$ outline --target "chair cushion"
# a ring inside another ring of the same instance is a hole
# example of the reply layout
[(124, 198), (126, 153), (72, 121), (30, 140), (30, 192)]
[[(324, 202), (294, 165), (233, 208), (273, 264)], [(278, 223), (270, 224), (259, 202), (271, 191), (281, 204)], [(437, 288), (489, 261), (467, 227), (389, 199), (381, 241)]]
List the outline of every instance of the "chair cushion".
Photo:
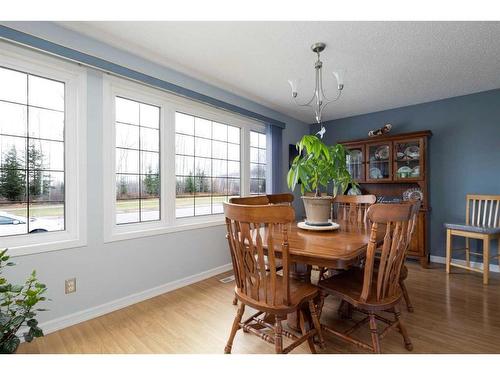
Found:
[(496, 227), (486, 227), (474, 226), (465, 224), (461, 224), (445, 223), (444, 225), (446, 229), (450, 229), (457, 230), (472, 232), (486, 234), (500, 234), (500, 227), (494, 228)]
[[(360, 299), (363, 286), (364, 276), (364, 269), (354, 267), (349, 270), (333, 276), (318, 283), (319, 288), (330, 294), (334, 294), (340, 297), (356, 307), (385, 310), (387, 306), (392, 305), (400, 299), (401, 295), (401, 291), (398, 286), (396, 294), (394, 296), (377, 301), (375, 293), (376, 289), (376, 285), (372, 285), (371, 292), (366, 302), (362, 302)], [(371, 282), (376, 283), (376, 276), (374, 276)]]

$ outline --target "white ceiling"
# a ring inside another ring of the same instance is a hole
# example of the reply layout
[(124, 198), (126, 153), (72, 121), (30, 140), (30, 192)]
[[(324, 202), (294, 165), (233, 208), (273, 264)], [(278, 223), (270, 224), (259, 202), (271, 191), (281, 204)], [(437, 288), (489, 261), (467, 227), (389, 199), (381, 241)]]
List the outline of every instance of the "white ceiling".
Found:
[(307, 108), (298, 108), (293, 104), (287, 78), (301, 78), (303, 97), (312, 95), (314, 55), (309, 49), (313, 42), (322, 41), (328, 45), (323, 55), (326, 94), (333, 93), (335, 83), (330, 72), (336, 68), (345, 68), (347, 72), (343, 95), (339, 102), (330, 105), (324, 115), (324, 121), (492, 89), (500, 88), (500, 22), (176, 22), (157, 22), (60, 22), (63, 26), (72, 29), (255, 101), (283, 113), (309, 123), (313, 122), (312, 112)]

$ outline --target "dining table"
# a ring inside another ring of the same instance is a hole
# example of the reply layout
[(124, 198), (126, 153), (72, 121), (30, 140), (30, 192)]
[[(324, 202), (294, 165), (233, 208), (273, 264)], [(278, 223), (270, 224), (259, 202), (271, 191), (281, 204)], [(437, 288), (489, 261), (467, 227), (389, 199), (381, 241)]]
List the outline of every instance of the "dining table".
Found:
[[(292, 223), (287, 225), (287, 232), (289, 248), (289, 254), (290, 262), (299, 265), (315, 266), (333, 269), (347, 269), (353, 265), (359, 263), (365, 256), (368, 243), (370, 238), (371, 228), (369, 224), (346, 220), (335, 221), (340, 226), (336, 229), (330, 230), (312, 230), (302, 229), (298, 227), (297, 223)], [(283, 238), (281, 227), (275, 225), (273, 235), (274, 243), (278, 244), (282, 242)], [(377, 244), (382, 243), (386, 231), (380, 225), (376, 238)], [(265, 248), (267, 243), (266, 238), (268, 235), (268, 227), (260, 228)], [(280, 246), (277, 246), (276, 250), (278, 257), (280, 253)]]

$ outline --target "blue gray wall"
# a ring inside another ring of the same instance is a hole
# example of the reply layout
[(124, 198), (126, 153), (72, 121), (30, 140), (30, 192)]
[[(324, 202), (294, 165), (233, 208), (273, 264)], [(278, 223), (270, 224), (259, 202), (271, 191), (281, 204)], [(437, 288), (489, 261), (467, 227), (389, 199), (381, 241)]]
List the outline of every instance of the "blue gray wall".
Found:
[[(433, 134), (429, 144), (430, 184), (430, 205), (432, 209), (430, 214), (429, 239), (430, 251), (432, 255), (445, 256), (445, 232), (443, 228), (443, 222), (463, 222), (465, 218), (465, 197), (467, 193), (500, 194), (500, 89), (484, 92), (416, 105), (356, 116), (327, 122), (325, 139), (328, 144), (367, 137), (368, 131), (382, 126), (387, 123), (393, 124), (392, 134), (431, 129)], [(311, 132), (318, 131), (318, 125), (311, 125)], [(496, 251), (496, 244), (492, 244), (492, 251)]]

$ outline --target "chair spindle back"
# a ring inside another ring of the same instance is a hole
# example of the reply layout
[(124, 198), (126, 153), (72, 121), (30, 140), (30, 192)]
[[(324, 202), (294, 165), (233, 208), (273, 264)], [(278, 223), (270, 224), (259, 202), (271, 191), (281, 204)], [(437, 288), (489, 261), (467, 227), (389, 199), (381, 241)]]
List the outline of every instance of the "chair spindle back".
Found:
[(367, 219), (367, 209), (376, 202), (376, 195), (359, 195), (355, 196), (349, 195), (337, 195), (333, 202), (334, 217), (338, 220), (345, 220), (354, 223), (366, 223)]
[(466, 197), (466, 224), (474, 226), (495, 228), (500, 227), (500, 195), (482, 195), (468, 194)]
[[(409, 228), (412, 212), (414, 209), (414, 205), (406, 204), (376, 204), (368, 208), (368, 218), (372, 224), (371, 232), (366, 256), (363, 287), (361, 294), (361, 300), (366, 301), (370, 295), (374, 295), (377, 301), (395, 296), (399, 287), (399, 277), (413, 230)], [(377, 246), (377, 231), (385, 225), (385, 234), (379, 258), (379, 262), (375, 262)], [(378, 266), (378, 270), (373, 269)]]
[(412, 200), (408, 202), (411, 206), (410, 221), (408, 226), (409, 234), (408, 232), (408, 237), (410, 241), (412, 237), (418, 221), (418, 215), (421, 205), (421, 201), (419, 200)]
[[(240, 205), (229, 203), (224, 203), (224, 212), (226, 217), (227, 237), (232, 258), (237, 287), (239, 291), (256, 304), (271, 306), (289, 305), (290, 300), (289, 279), (289, 257), (288, 232), (289, 224), (295, 220), (295, 213), (293, 207), (282, 205)], [(280, 249), (280, 254), (282, 270), (282, 276), (278, 275), (277, 254), (276, 249)], [(275, 233), (280, 233), (281, 243), (274, 240)], [(262, 228), (267, 228), (267, 236), (263, 237), (261, 232)]]

